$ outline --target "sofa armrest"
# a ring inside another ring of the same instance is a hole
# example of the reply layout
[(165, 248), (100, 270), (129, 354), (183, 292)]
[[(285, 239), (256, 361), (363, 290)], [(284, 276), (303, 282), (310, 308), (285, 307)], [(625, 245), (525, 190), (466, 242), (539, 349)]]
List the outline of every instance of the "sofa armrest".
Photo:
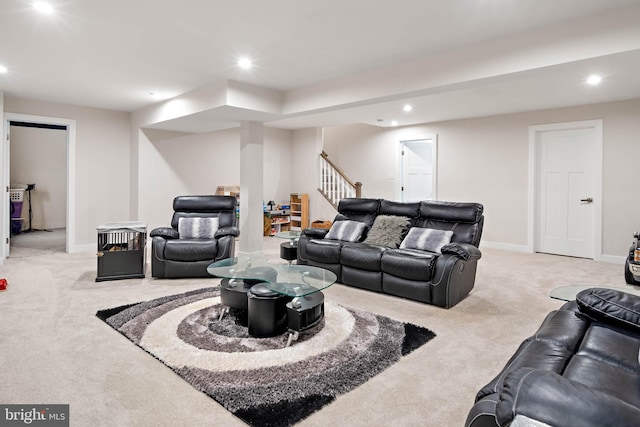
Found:
[(476, 247), (470, 244), (466, 243), (451, 243), (446, 245), (441, 248), (441, 254), (449, 254), (456, 255), (466, 261), (473, 260), (477, 260), (481, 258), (481, 251)]
[(240, 231), (238, 227), (234, 226), (229, 226), (225, 227), (222, 227), (217, 230), (214, 236), (217, 239), (224, 236), (232, 236), (237, 237), (240, 235)]
[(154, 229), (150, 232), (150, 237), (161, 237), (167, 239), (178, 239), (179, 235), (178, 230), (171, 227), (162, 227)]
[(579, 292), (576, 297), (576, 302), (581, 312), (586, 314), (590, 317), (601, 322), (633, 330), (636, 332), (640, 332), (640, 296), (609, 288), (600, 288), (594, 287)]
[(312, 238), (319, 239), (323, 239), (329, 231), (329, 229), (315, 228), (305, 228), (307, 229), (303, 229), (302, 234), (309, 237), (311, 240)]
[(496, 407), (496, 419), (500, 427), (510, 425), (516, 415), (523, 415), (529, 418), (557, 427), (570, 427), (574, 426), (589, 427), (598, 427), (606, 425), (619, 426), (636, 426), (640, 417), (640, 409), (609, 394), (563, 377), (555, 373), (538, 369), (525, 368), (514, 371), (506, 377)]

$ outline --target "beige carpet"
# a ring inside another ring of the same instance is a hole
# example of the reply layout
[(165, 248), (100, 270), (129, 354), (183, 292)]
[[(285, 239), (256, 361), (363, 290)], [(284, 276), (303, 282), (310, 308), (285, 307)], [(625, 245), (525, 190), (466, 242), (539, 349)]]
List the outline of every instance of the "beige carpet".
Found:
[[(218, 283), (218, 279), (152, 280), (148, 266), (147, 278), (95, 283), (96, 258), (94, 253), (76, 254), (42, 250), (37, 256), (28, 256), (29, 248), (16, 247), (0, 270), (0, 275), (9, 281), (9, 289), (0, 295), (0, 403), (70, 403), (71, 424), (75, 426), (240, 426), (244, 424), (211, 399), (196, 390), (166, 367), (95, 317), (97, 310), (183, 292)], [(347, 425), (352, 426), (462, 426), (479, 388), (493, 378), (522, 340), (533, 333), (546, 314), (563, 303), (548, 297), (549, 291), (558, 286), (576, 284), (625, 286), (622, 266), (579, 259), (539, 254), (526, 254), (484, 249), (474, 290), (468, 298), (449, 310), (336, 284), (325, 291), (326, 298), (339, 304), (369, 311), (429, 328), (437, 334), (435, 339), (355, 390), (345, 395), (302, 422), (301, 426)], [(280, 239), (264, 238), (265, 251), (277, 259)]]

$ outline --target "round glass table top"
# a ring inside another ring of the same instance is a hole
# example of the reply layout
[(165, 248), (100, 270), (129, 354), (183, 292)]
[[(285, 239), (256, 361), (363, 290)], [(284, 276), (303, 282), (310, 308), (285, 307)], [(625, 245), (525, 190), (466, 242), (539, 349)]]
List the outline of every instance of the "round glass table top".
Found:
[(298, 240), (301, 234), (301, 232), (292, 230), (293, 231), (285, 231), (276, 233), (275, 236), (276, 237), (284, 239), (288, 239), (292, 241), (294, 241)]
[(231, 279), (249, 280), (267, 283), (268, 288), (281, 294), (293, 297), (308, 295), (322, 290), (332, 285), (337, 280), (337, 276), (332, 272), (322, 268), (304, 265), (298, 265), (270, 263), (263, 254), (249, 254), (223, 260), (210, 264), (207, 269), (208, 273), (214, 276)]

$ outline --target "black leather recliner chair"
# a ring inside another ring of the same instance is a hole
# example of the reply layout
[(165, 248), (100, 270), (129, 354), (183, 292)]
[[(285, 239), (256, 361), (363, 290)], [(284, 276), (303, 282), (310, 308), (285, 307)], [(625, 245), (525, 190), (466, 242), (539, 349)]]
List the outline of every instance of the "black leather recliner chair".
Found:
[(500, 427), (515, 426), (518, 418), (523, 421), (519, 425), (566, 427), (601, 427), (605, 426), (628, 427), (640, 425), (640, 366), (639, 362), (640, 334), (640, 297), (613, 289), (591, 288), (578, 293), (576, 299), (549, 313), (535, 334), (524, 341), (495, 378), (478, 392), (475, 403), (468, 415), (465, 427)]
[[(163, 227), (152, 230), (150, 234), (152, 241), (152, 277), (163, 278), (213, 277), (207, 273), (207, 268), (211, 263), (234, 256), (235, 246), (235, 239), (239, 234), (236, 215), (237, 199), (233, 196), (208, 195), (204, 196), (180, 196), (175, 198), (173, 202), (174, 213), (171, 222), (171, 227)], [(217, 219), (217, 231), (214, 225)], [(179, 229), (184, 230), (181, 236)], [(197, 236), (198, 232), (205, 233)]]

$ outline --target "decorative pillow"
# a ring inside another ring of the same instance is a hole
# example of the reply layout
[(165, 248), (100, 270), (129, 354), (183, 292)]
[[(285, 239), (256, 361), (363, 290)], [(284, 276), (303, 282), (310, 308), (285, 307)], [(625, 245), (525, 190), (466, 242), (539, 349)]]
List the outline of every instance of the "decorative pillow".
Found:
[(578, 293), (576, 297), (576, 301), (581, 311), (595, 319), (601, 321), (619, 326), (640, 330), (640, 298), (639, 296), (608, 288), (589, 288)]
[(183, 217), (178, 219), (178, 231), (181, 239), (213, 239), (219, 227), (219, 222), (218, 218), (189, 218)]
[(333, 223), (328, 233), (326, 234), (325, 239), (331, 239), (352, 242), (358, 241), (361, 237), (367, 224), (361, 222), (348, 220), (343, 220), (341, 221), (337, 221)]
[(376, 217), (372, 226), (368, 233), (364, 243), (378, 245), (393, 248), (398, 248), (398, 246), (402, 241), (402, 237), (405, 231), (410, 226), (410, 221), (408, 217), (391, 215), (381, 215)]
[(450, 243), (453, 231), (449, 230), (439, 230), (435, 229), (414, 227), (409, 230), (409, 232), (400, 245), (400, 248), (417, 249), (438, 253), (440, 253), (442, 247)]

